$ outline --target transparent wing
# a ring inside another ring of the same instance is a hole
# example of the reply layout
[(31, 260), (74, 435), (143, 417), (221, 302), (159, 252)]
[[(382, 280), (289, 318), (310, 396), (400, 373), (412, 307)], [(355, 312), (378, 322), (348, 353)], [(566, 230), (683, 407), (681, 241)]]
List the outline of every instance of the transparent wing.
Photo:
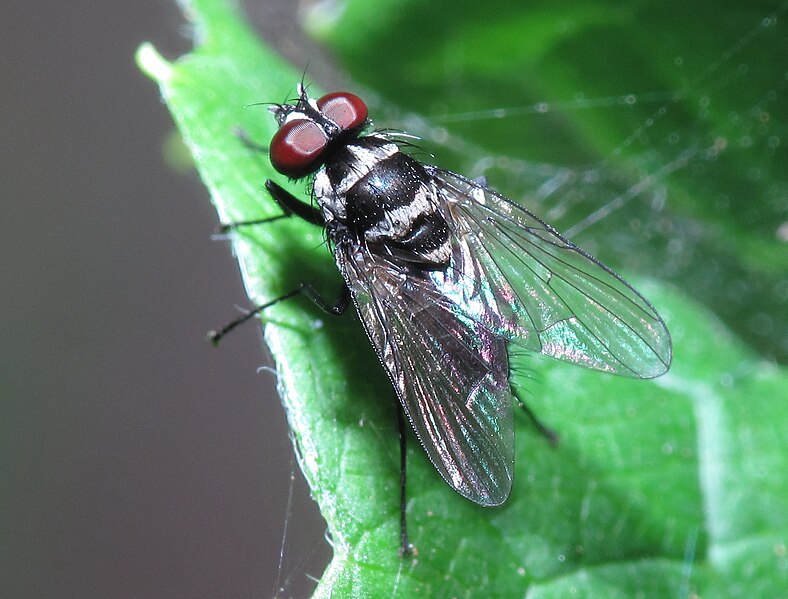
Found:
[[(472, 309), (468, 315), (503, 337), (530, 350), (591, 368), (639, 378), (652, 378), (664, 373), (670, 366), (672, 355), (670, 336), (660, 316), (646, 299), (614, 272), (561, 236), (551, 227), (521, 207), (482, 185), (450, 172), (428, 167), (436, 185), (439, 201), (459, 243), (466, 244), (501, 305), (502, 298), (510, 303), (510, 317), (489, 322), (490, 311)], [(479, 272), (471, 272), (468, 285), (480, 287)], [(464, 270), (464, 265), (456, 264), (455, 269)]]
[(508, 360), (504, 340), (475, 321), (458, 319), (460, 309), (448, 301), (432, 301), (441, 295), (428, 275), (415, 269), (403, 269), (364, 248), (356, 247), (346, 251), (338, 247), (336, 251), (337, 262), (347, 282), (368, 335), (391, 380), (412, 426), (434, 465), (448, 483), (460, 494), (477, 503), (488, 506), (501, 505), (511, 491), (514, 462), (514, 440), (511, 391), (508, 382)]

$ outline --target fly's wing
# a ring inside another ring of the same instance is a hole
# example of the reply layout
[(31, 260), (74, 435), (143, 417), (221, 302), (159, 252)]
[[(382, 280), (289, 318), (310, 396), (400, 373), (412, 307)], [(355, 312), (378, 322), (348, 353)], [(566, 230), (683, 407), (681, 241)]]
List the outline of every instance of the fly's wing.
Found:
[(422, 271), (398, 267), (381, 256), (359, 246), (335, 248), (337, 263), (349, 287), (365, 329), (394, 386), (399, 399), (417, 435), (434, 465), (448, 483), (461, 495), (481, 505), (494, 506), (504, 502), (511, 491), (514, 462), (514, 440), (511, 391), (508, 382), (508, 360), (504, 340), (476, 322), (458, 317), (460, 310), (449, 302), (433, 302), (432, 298), (441, 294), (433, 281)]
[[(499, 298), (507, 298), (512, 316), (500, 323), (491, 323), (479, 318), (484, 312), (468, 315), (503, 337), (530, 350), (590, 368), (632, 377), (649, 378), (661, 375), (669, 368), (672, 354), (670, 336), (660, 316), (646, 299), (614, 272), (561, 236), (551, 227), (526, 210), (486, 187), (450, 172), (428, 166), (428, 172), (432, 175), (443, 213), (459, 243), (467, 245)], [(478, 274), (471, 273), (470, 280), (478, 279)]]

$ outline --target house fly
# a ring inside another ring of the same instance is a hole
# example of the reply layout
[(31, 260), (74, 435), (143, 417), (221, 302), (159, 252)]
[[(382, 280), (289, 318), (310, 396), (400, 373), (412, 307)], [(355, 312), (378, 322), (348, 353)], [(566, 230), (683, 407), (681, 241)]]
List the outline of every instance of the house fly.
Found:
[[(269, 107), (280, 127), (270, 143), (269, 156), (274, 169), (290, 179), (312, 178), (312, 203), (303, 202), (269, 179), (265, 186), (282, 210), (323, 228), (345, 285), (337, 303), (326, 302), (310, 285), (303, 285), (212, 334), (215, 342), (227, 331), (273, 303), (302, 292), (328, 312), (341, 314), (352, 301), (399, 401), (401, 464), (401, 541), (403, 553), (410, 552), (405, 519), (405, 418), (411, 425), (436, 470), (457, 493), (481, 506), (499, 506), (510, 496), (514, 472), (513, 392), (510, 383), (508, 344), (585, 367), (623, 376), (648, 379), (667, 372), (672, 358), (670, 334), (655, 308), (619, 275), (563, 237), (548, 224), (479, 181), (421, 162), (407, 152), (410, 146), (400, 134), (372, 129), (366, 104), (353, 93), (337, 92), (314, 99), (300, 83), (297, 100)], [(553, 434), (534, 419), (544, 433)]]

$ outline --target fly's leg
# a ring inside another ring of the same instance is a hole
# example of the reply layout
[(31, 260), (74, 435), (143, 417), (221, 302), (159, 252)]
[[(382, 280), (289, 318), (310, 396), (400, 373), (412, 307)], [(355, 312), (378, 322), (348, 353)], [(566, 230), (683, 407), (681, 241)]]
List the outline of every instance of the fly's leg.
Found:
[(343, 285), (339, 298), (333, 303), (328, 301), (324, 298), (310, 285), (304, 283), (298, 287), (264, 304), (257, 307), (253, 310), (232, 321), (218, 331), (210, 331), (208, 334), (208, 339), (213, 345), (217, 345), (224, 336), (238, 326), (249, 320), (266, 309), (280, 302), (300, 294), (304, 295), (314, 302), (316, 305), (329, 314), (340, 315), (344, 313), (350, 302), (350, 293), (347, 285)]
[(547, 439), (548, 443), (553, 447), (558, 446), (560, 438), (558, 433), (541, 422), (531, 409), (522, 400), (515, 390), (514, 395), (516, 400), (520, 408), (528, 417), (538, 432)]
[(317, 208), (300, 200), (272, 180), (266, 180), (265, 185), (266, 189), (277, 204), (282, 209), (283, 214), (276, 216), (224, 224), (220, 225), (220, 231), (223, 233), (240, 227), (267, 223), (292, 216), (296, 216), (310, 223), (321, 227), (325, 225), (325, 221), (322, 212)]
[(310, 223), (321, 227), (325, 226), (325, 220), (321, 211), (317, 208), (300, 200), (272, 180), (267, 180), (265, 184), (266, 189), (287, 216), (294, 215)]
[[(313, 206), (305, 203), (294, 196), (272, 180), (266, 180), (265, 185), (266, 189), (284, 213), (277, 216), (223, 224), (219, 226), (222, 233), (244, 226), (263, 224), (295, 215), (310, 223), (321, 227), (325, 225), (325, 221), (320, 210)], [(270, 149), (257, 143), (241, 127), (237, 127), (233, 130), (234, 134), (248, 150), (260, 153), (267, 153)]]
[(414, 546), (410, 543), (407, 532), (407, 518), (406, 514), (407, 500), (406, 490), (407, 474), (407, 429), (402, 408), (398, 401), (395, 401), (395, 407), (397, 414), (398, 429), (400, 450), (400, 534), (401, 538), (400, 555), (403, 557), (409, 557), (415, 555), (416, 551)]
[[(335, 315), (343, 314), (350, 302), (350, 294), (346, 284), (344, 284), (339, 298), (333, 303), (326, 300), (309, 284), (303, 283), (296, 288), (260, 306), (232, 321), (218, 331), (209, 331), (208, 336), (209, 341), (215, 345), (229, 332), (261, 312), (277, 303), (302, 293), (326, 312)], [(266, 180), (265, 187), (279, 207), (283, 210), (283, 214), (276, 216), (221, 225), (221, 230), (225, 232), (243, 226), (257, 225), (295, 216), (317, 226), (324, 226), (325, 222), (321, 210), (300, 200), (272, 180)]]
[(233, 129), (233, 133), (246, 148), (254, 152), (261, 153), (269, 153), (269, 148), (261, 145), (254, 141), (242, 127), (238, 126)]

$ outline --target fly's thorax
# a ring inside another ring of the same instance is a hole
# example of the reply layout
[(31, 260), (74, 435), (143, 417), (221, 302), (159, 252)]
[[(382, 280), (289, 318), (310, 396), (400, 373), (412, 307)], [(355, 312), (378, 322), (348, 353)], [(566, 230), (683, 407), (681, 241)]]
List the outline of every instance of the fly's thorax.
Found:
[(314, 186), (316, 199), (322, 210), (327, 223), (336, 230), (338, 226), (346, 228), (354, 238), (368, 246), (405, 261), (435, 266), (447, 263), (450, 257), (449, 228), (440, 211), (432, 177), (419, 162), (399, 150), (397, 145), (381, 137), (369, 136), (360, 138), (338, 150), (329, 162), (316, 174)]
[(383, 138), (372, 136), (366, 136), (337, 148), (333, 153), (330, 160), (316, 173), (313, 187), (316, 200), (323, 212), (326, 222), (338, 220), (344, 223), (347, 219), (347, 193), (382, 160), (399, 152), (397, 145)]

